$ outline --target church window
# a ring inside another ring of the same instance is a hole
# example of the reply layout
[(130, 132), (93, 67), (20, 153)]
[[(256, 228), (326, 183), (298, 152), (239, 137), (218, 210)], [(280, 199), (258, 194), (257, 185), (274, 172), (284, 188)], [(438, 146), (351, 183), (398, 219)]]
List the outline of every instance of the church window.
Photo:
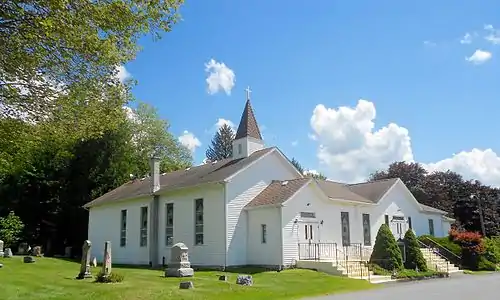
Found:
[(125, 247), (126, 245), (126, 238), (127, 220), (127, 210), (121, 210), (121, 214), (120, 233), (120, 245), (121, 247)]
[(428, 219), (429, 227), (429, 234), (432, 236), (434, 236), (435, 232), (434, 234), (434, 224), (433, 219)]
[(140, 247), (145, 247), (147, 246), (148, 234), (148, 208), (146, 205), (145, 207), (141, 207), (140, 224), (141, 224), (140, 231)]
[(364, 214), (362, 215), (363, 227), (364, 245), (369, 246), (371, 245), (370, 219), (370, 215), (368, 214)]
[(238, 154), (241, 154), (242, 152), (242, 145), (240, 144), (238, 144)]
[(195, 245), (203, 245), (204, 243), (204, 230), (203, 225), (204, 221), (203, 216), (203, 199), (195, 199)]
[(388, 225), (389, 225), (389, 215), (386, 214), (385, 217), (385, 224)]
[(174, 220), (174, 204), (172, 203), (167, 203), (166, 206), (166, 212), (165, 241), (165, 246), (169, 246), (173, 245), (174, 234), (173, 230)]
[(409, 229), (413, 229), (412, 225), (412, 221), (411, 217), (408, 217), (408, 223)]
[(265, 244), (266, 242), (267, 244), (267, 228), (266, 224), (261, 224), (261, 243)]

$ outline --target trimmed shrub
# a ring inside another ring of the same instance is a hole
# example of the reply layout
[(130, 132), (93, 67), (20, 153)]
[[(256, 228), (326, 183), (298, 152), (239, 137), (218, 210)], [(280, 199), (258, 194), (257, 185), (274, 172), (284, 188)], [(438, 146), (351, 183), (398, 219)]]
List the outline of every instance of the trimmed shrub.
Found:
[(401, 251), (392, 233), (389, 228), (387, 224), (382, 224), (378, 231), (370, 260), (370, 264), (375, 264), (387, 270), (399, 270), (403, 268), (402, 257)]
[(485, 251), (483, 255), (489, 261), (495, 264), (499, 264), (500, 262), (500, 238), (498, 237), (493, 237), (491, 238), (484, 238), (484, 245)]
[(409, 229), (405, 234), (404, 238), (405, 244), (406, 260), (404, 264), (406, 269), (410, 269), (414, 270), (418, 267), (418, 270), (423, 272), (427, 271), (427, 264), (420, 249), (418, 242), (413, 230)]
[(482, 237), (479, 233), (475, 232), (469, 232), (465, 231), (463, 232), (459, 232), (454, 235), (454, 241), (461, 246), (462, 250), (462, 260), (464, 268), (472, 270), (478, 270), (479, 259), (481, 255), (483, 255), (485, 251), (484, 243)]
[(495, 271), (496, 269), (496, 264), (490, 261), (483, 255), (478, 257), (478, 264), (477, 268), (478, 270)]
[(95, 278), (95, 282), (102, 283), (118, 283), (123, 281), (124, 279), (124, 275), (114, 272), (110, 273), (108, 276), (104, 276), (104, 274), (102, 271), (98, 273)]

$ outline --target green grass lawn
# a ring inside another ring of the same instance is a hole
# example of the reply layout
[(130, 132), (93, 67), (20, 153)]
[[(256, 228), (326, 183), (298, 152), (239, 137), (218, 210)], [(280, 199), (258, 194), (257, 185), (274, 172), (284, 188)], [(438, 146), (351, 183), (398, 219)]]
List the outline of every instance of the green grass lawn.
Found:
[[(313, 271), (293, 269), (280, 272), (253, 272), (254, 285), (250, 287), (244, 287), (235, 284), (237, 273), (228, 273), (229, 281), (225, 282), (218, 281), (218, 276), (222, 272), (210, 271), (197, 271), (194, 278), (187, 279), (173, 278), (165, 278), (162, 271), (134, 268), (113, 268), (113, 271), (123, 274), (125, 278), (122, 283), (111, 284), (93, 283), (94, 279), (76, 280), (75, 278), (79, 271), (78, 263), (53, 258), (36, 258), (36, 262), (32, 264), (24, 264), (21, 257), (1, 258), (0, 262), (5, 266), (0, 269), (0, 299), (18, 300), (23, 299), (70, 299), (74, 300), (93, 299), (149, 300), (158, 299), (205, 299), (298, 299), (311, 296), (347, 292), (373, 288), (373, 285), (364, 280), (358, 280), (332, 276)], [(194, 290), (178, 290), (179, 281), (190, 280), (194, 283)], [(101, 268), (92, 268), (92, 272), (95, 276)]]

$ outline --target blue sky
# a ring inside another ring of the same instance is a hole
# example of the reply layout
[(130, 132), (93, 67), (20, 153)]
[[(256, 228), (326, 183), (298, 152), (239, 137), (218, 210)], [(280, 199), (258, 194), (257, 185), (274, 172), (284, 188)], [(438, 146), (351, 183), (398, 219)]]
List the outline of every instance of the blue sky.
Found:
[[(451, 168), (469, 177), (500, 185), (500, 159), (495, 153), (500, 153), (500, 141), (494, 133), (499, 127), (495, 121), (500, 107), (499, 61), (500, 49), (499, 21), (500, 2), (496, 1), (337, 1), (319, 0), (310, 6), (293, 5), (305, 2), (279, 0), (269, 1), (260, 0), (250, 1), (213, 0), (209, 1), (188, 1), (181, 11), (183, 20), (159, 42), (153, 42), (149, 36), (141, 40), (143, 51), (125, 68), (140, 83), (134, 89), (135, 97), (158, 107), (161, 116), (169, 120), (173, 134), (181, 135), (186, 129), (202, 143), (194, 152), (195, 161), (200, 163), (214, 131), (214, 125), (220, 117), (238, 124), (245, 100), (245, 89), (248, 84), (253, 91), (251, 100), (267, 146), (277, 145), (290, 157), (297, 157), (307, 168), (322, 171), (334, 180), (355, 181), (395, 160), (412, 159), (424, 163), (430, 170)], [(234, 72), (235, 79), (229, 96), (222, 90), (214, 94), (207, 93), (205, 64), (212, 59)], [(359, 99), (367, 100), (356, 108)], [(351, 108), (336, 111), (341, 105)], [(467, 32), (472, 39), (463, 40)]]

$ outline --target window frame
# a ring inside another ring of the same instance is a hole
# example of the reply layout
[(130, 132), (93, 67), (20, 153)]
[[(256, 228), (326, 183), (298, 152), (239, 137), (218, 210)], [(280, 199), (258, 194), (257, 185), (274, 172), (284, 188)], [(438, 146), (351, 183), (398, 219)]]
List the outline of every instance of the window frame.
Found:
[[(174, 209), (174, 203), (166, 203), (165, 206), (165, 246), (169, 247), (173, 245), (174, 237), (174, 221), (175, 223), (174, 216), (175, 207)], [(169, 208), (171, 208), (171, 222), (169, 222), (169, 212), (170, 212)]]
[(149, 211), (148, 206), (142, 206), (140, 209), (140, 247), (147, 247), (148, 243), (148, 215)]
[(127, 209), (122, 209), (120, 215), (120, 247), (126, 247), (127, 241), (126, 235), (127, 231), (127, 213), (128, 215)]
[(263, 244), (267, 244), (267, 225), (265, 224), (261, 224), (261, 243)]
[(435, 236), (434, 220), (430, 218), (428, 220), (429, 231), (429, 235), (434, 236)]
[[(194, 232), (194, 244), (195, 246), (199, 246), (204, 245), (204, 199), (202, 198), (196, 198), (198, 199), (194, 199)], [(201, 208), (199, 211), (198, 208), (198, 203), (201, 203)], [(201, 217), (201, 222), (199, 219), (200, 215)]]

